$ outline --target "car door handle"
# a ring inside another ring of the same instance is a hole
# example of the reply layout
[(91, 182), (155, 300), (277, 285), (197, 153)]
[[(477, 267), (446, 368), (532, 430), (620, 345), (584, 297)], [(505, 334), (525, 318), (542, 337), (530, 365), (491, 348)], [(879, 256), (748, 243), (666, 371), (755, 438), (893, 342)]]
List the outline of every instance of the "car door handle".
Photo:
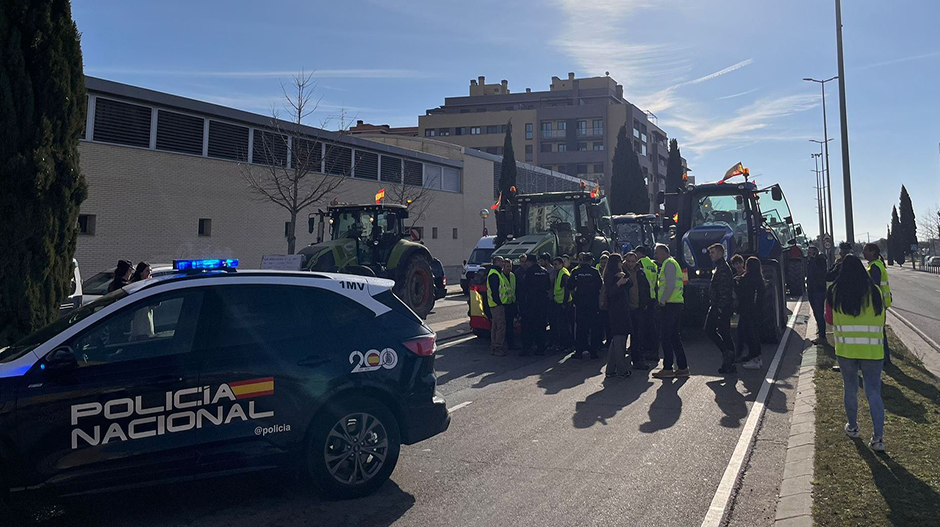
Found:
[(330, 362), (330, 358), (318, 355), (314, 355), (300, 360), (298, 363), (299, 366), (308, 367), (317, 367), (325, 364)]

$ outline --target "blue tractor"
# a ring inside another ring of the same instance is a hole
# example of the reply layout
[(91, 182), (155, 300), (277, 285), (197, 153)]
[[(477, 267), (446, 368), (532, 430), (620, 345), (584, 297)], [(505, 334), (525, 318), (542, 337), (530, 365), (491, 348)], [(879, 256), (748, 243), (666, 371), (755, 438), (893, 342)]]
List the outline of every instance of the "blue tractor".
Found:
[(611, 223), (615, 249), (622, 254), (626, 254), (639, 246), (645, 246), (651, 251), (661, 235), (661, 222), (659, 216), (652, 214), (639, 214), (629, 213), (621, 215), (615, 215), (611, 217)]
[[(677, 197), (678, 209), (673, 251), (683, 270), (686, 280), (684, 317), (688, 323), (701, 325), (707, 312), (711, 272), (713, 265), (708, 254), (708, 247), (717, 243), (724, 246), (727, 260), (735, 254), (759, 257), (766, 285), (761, 334), (764, 342), (778, 342), (782, 337), (786, 324), (786, 297), (788, 273), (788, 267), (792, 261), (786, 250), (796, 244), (796, 233), (788, 205), (779, 184), (759, 190), (753, 182), (746, 181), (738, 183), (725, 182), (697, 185), (680, 190)], [(797, 288), (795, 284), (790, 289), (795, 292)]]

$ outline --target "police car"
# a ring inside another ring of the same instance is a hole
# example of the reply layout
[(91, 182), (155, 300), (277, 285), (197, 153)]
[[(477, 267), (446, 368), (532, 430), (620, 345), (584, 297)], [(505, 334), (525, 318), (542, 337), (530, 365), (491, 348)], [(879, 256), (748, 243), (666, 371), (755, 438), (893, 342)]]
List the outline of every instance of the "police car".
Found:
[(446, 430), (451, 421), (443, 399), (437, 395), (434, 368), (435, 336), (409, 308), (393, 295), (391, 280), (325, 273), (234, 270), (237, 260), (186, 260), (174, 262), (180, 273), (135, 283), (109, 294), (0, 351), (0, 490), (12, 492), (49, 487), (62, 494), (285, 466), (301, 467), (319, 489), (335, 498), (365, 496), (388, 479), (397, 462), (401, 445), (421, 441)]

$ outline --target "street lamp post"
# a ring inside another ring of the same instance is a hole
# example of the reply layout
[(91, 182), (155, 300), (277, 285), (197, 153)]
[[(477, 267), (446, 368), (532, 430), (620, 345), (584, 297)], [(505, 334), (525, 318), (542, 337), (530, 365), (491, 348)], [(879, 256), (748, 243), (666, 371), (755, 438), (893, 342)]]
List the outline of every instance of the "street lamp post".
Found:
[(820, 83), (822, 96), (822, 103), (824, 126), (824, 141), (810, 140), (817, 143), (822, 143), (820, 147), (825, 149), (825, 162), (826, 184), (828, 196), (828, 211), (830, 225), (829, 226), (830, 234), (834, 236), (834, 232), (832, 208), (831, 187), (830, 168), (828, 146), (829, 139), (828, 137), (825, 90), (825, 83), (829, 82), (838, 78), (838, 76), (823, 80), (819, 80), (807, 77), (802, 80), (806, 81)]
[[(834, 237), (834, 219), (832, 209), (831, 193), (830, 180), (828, 170), (828, 162), (826, 162), (824, 167), (822, 163), (821, 164), (820, 169), (825, 179), (824, 190), (824, 205), (828, 205), (828, 212), (827, 216), (828, 220), (827, 227), (829, 234)], [(827, 149), (828, 142), (833, 140), (830, 138), (823, 141), (809, 139), (809, 141), (818, 144), (820, 147), (819, 157), (823, 156), (824, 147)], [(824, 122), (825, 120), (825, 112), (824, 114)]]
[(842, 170), (843, 174), (846, 230), (847, 240), (854, 239), (854, 222), (852, 202), (849, 153), (849, 142), (847, 126), (847, 108), (846, 103), (842, 31), (841, 10), (841, 0), (835, 0), (836, 18), (837, 52), (840, 102), (841, 110), (840, 115), (842, 154)]
[(816, 177), (817, 203), (818, 208), (819, 232), (820, 244), (825, 234), (824, 206), (822, 199), (822, 186), (820, 181), (819, 160), (820, 155), (815, 153), (810, 155), (814, 160), (816, 166), (814, 170)]
[(489, 214), (489, 210), (485, 209), (481, 209), (479, 213), (480, 216), (483, 221), (483, 236), (487, 236), (488, 235), (488, 231), (486, 227), (486, 219), (488, 218)]

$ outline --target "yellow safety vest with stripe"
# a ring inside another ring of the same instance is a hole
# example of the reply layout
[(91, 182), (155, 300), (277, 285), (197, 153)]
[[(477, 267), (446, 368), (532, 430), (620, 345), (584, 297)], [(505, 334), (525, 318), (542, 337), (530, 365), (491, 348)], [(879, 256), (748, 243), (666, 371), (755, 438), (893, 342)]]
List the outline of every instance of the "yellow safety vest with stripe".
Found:
[(645, 256), (639, 259), (639, 262), (650, 286), (650, 297), (656, 299), (656, 289), (655, 285), (657, 281), (658, 272), (658, 268), (655, 262), (647, 256)]
[(836, 355), (844, 358), (859, 359), (882, 360), (884, 356), (883, 340), (884, 336), (885, 314), (883, 309), (880, 315), (875, 314), (874, 308), (869, 300), (868, 305), (863, 306), (861, 312), (857, 317), (842, 313), (834, 308), (832, 313)]
[(667, 303), (684, 303), (683, 290), (684, 288), (681, 268), (677, 261), (673, 258), (669, 256), (663, 263), (658, 272), (657, 281), (657, 300), (662, 303), (663, 301), (662, 294), (666, 286), (666, 280), (665, 271), (666, 267), (673, 267), (675, 270), (675, 276), (674, 281), (675, 287), (669, 298), (664, 301)]
[(559, 271), (557, 273), (553, 289), (553, 299), (556, 304), (563, 304), (567, 300), (566, 295), (571, 296), (567, 294), (566, 288), (562, 286), (562, 277), (565, 276), (570, 277), (570, 271), (564, 267)]
[(891, 307), (892, 301), (892, 297), (886, 267), (880, 259), (876, 259), (869, 264), (868, 271), (870, 275), (873, 267), (878, 267), (880, 272), (880, 288), (882, 292), (883, 303), (885, 308)]
[(487, 300), (490, 308), (498, 307), (493, 298), (493, 292), (489, 285), (489, 278), (494, 274), (498, 275), (499, 285), (499, 289), (498, 293), (500, 301), (502, 305), (514, 303), (515, 299), (515, 275), (511, 274), (508, 278), (502, 272), (492, 268), (487, 274)]

